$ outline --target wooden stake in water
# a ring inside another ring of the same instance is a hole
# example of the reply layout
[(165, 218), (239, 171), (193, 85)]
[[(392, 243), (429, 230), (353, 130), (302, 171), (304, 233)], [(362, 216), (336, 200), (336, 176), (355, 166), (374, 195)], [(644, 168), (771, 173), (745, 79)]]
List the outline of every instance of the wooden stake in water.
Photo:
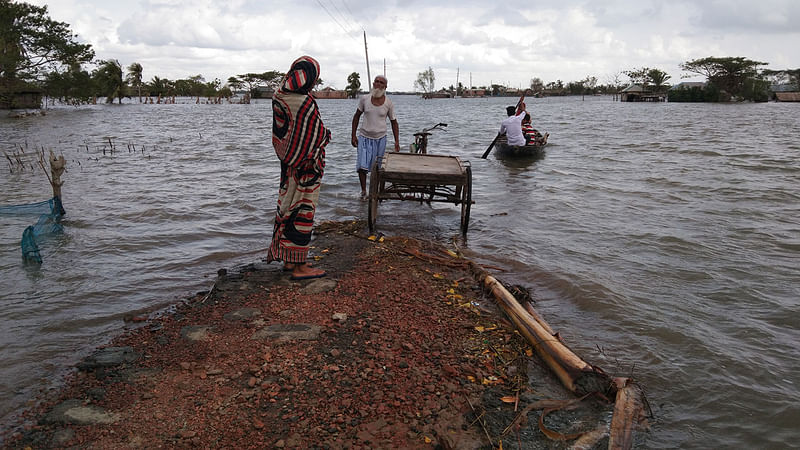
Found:
[(61, 186), (64, 184), (60, 177), (65, 170), (65, 159), (63, 155), (55, 156), (52, 150), (50, 150), (50, 158), (49, 158), (51, 170), (52, 178), (48, 177), (52, 186), (54, 197), (61, 198)]

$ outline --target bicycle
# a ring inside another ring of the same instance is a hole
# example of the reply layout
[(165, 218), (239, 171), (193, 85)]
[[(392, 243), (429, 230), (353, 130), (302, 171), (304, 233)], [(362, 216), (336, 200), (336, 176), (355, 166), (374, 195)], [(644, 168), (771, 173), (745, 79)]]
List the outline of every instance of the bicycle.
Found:
[(415, 139), (414, 143), (410, 144), (410, 152), (413, 153), (427, 154), (428, 135), (430, 137), (432, 131), (438, 129), (445, 131), (444, 127), (448, 127), (446, 123), (439, 123), (430, 128), (425, 128), (420, 132), (414, 134)]

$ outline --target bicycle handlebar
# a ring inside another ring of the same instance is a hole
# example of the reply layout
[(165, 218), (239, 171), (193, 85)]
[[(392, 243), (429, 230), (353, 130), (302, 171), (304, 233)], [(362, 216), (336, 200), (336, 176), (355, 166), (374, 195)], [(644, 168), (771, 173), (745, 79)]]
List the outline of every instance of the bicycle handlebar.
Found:
[(439, 127), (445, 127), (449, 126), (445, 123), (439, 123), (430, 128), (424, 128), (421, 133), (428, 133), (428, 132), (438, 128)]

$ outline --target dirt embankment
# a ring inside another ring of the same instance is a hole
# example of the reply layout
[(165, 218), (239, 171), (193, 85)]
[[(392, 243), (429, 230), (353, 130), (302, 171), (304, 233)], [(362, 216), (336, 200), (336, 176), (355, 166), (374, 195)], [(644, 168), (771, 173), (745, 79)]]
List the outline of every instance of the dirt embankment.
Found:
[(212, 290), (175, 307), (172, 312), (151, 316), (82, 363), (60, 393), (27, 413), (28, 426), (5, 437), (10, 447), (135, 448), (188, 447), (215, 448), (498, 448), (546, 448), (552, 446), (536, 427), (538, 411), (528, 411), (529, 417), (517, 417), (526, 405), (544, 398), (569, 397), (535, 360), (532, 351), (507, 322), (482, 307), (482, 294), (464, 267), (425, 261), (420, 255), (442, 255), (443, 248), (404, 238), (370, 240), (362, 233), (363, 223), (319, 225), (314, 245), (315, 265), (329, 272), (325, 278), (294, 283), (279, 265), (257, 263), (221, 273)]

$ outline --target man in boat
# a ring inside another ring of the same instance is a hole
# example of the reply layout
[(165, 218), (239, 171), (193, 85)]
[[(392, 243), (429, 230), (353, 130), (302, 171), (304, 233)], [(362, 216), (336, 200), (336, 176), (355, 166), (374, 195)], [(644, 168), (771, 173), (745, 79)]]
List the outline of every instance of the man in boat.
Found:
[(273, 120), (272, 141), (276, 154), (281, 162), (280, 185), (272, 241), (268, 250), (267, 261), (284, 261), (284, 271), (291, 271), (291, 279), (299, 280), (324, 277), (327, 273), (308, 264), (307, 257), (309, 251), (315, 212), (325, 165), (325, 148), (331, 137), (330, 131), (324, 126), (315, 101), (310, 93), (319, 78), (320, 70), (318, 62), (309, 56), (303, 56), (294, 61), (272, 98)]
[[(366, 183), (367, 175), (375, 161), (379, 164), (385, 152), (387, 137), (386, 119), (389, 118), (394, 138), (394, 152), (400, 151), (399, 136), (399, 126), (395, 115), (392, 100), (386, 97), (387, 79), (382, 75), (377, 75), (374, 80), (372, 89), (368, 95), (362, 96), (359, 100), (357, 108), (352, 120), (351, 144), (357, 148), (357, 168), (361, 189), (361, 200), (367, 200)], [(363, 114), (364, 121), (358, 129), (360, 119)]]
[(501, 122), (500, 134), (506, 134), (508, 145), (517, 146), (523, 146), (526, 144), (526, 140), (522, 130), (522, 122), (525, 116), (525, 110), (526, 106), (524, 102), (519, 102), (518, 106), (508, 106), (506, 109), (508, 117)]

